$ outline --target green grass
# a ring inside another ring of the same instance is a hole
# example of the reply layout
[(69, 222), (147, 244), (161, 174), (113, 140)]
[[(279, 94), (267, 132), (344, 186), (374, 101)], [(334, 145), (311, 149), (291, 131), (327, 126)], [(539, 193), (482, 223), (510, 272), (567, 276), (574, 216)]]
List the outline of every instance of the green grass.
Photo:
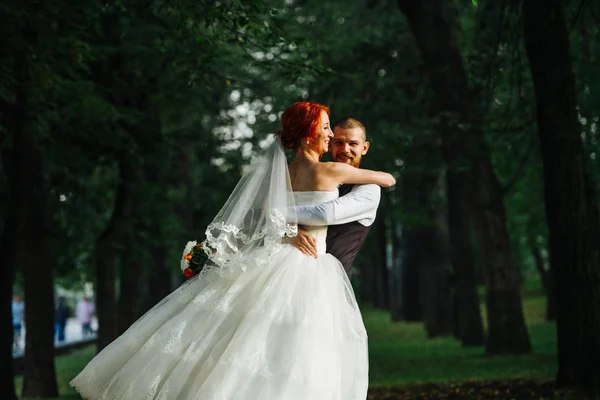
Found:
[(545, 308), (545, 298), (540, 295), (536, 287), (530, 292), (524, 292), (523, 306), (533, 350), (533, 354), (518, 356), (514, 355), (485, 356), (483, 347), (462, 347), (459, 341), (451, 338), (427, 339), (422, 323), (392, 323), (387, 313), (366, 306), (362, 307), (364, 321), (369, 335), (370, 369), (370, 382), (372, 386), (402, 385), (415, 383), (489, 379), (524, 378), (553, 378), (557, 371), (556, 352), (556, 337), (555, 324), (544, 322)]
[[(76, 391), (69, 386), (69, 382), (78, 374), (93, 357), (95, 354), (95, 346), (90, 346), (83, 349), (74, 351), (66, 355), (56, 357), (55, 361), (57, 377), (58, 388), (61, 400), (74, 399), (80, 399), (80, 397)], [(22, 376), (15, 377), (15, 383), (17, 390), (17, 395), (21, 397), (22, 381)]]
[[(533, 349), (533, 354), (521, 356), (485, 356), (483, 347), (463, 348), (459, 342), (451, 338), (427, 339), (422, 324), (416, 323), (392, 323), (388, 313), (366, 306), (362, 307), (363, 317), (369, 336), (370, 368), (370, 382), (372, 386), (410, 385), (416, 383), (458, 381), (485, 379), (528, 378), (552, 379), (557, 372), (555, 324), (544, 322), (545, 300), (536, 283), (529, 283), (525, 288), (523, 305)], [(94, 356), (94, 346), (56, 358), (56, 362), (60, 399), (79, 399), (77, 393), (67, 384), (86, 364)], [(17, 376), (15, 383), (20, 393), (22, 378)]]

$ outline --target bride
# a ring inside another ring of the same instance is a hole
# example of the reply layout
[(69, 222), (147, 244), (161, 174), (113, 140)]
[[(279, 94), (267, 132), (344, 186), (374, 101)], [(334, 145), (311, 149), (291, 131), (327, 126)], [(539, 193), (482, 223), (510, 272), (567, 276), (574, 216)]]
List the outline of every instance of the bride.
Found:
[[(293, 236), (297, 230), (294, 206), (316, 204), (333, 200), (338, 196), (337, 186), (343, 183), (372, 183), (391, 187), (395, 182), (391, 174), (359, 169), (345, 164), (319, 162), (320, 157), (328, 151), (332, 135), (328, 107), (312, 102), (300, 102), (289, 107), (281, 116), (282, 127), (240, 181), (224, 206), (207, 229), (203, 244), (209, 258), (202, 272), (189, 280), (146, 313), (122, 335), (100, 352), (70, 384), (86, 399), (114, 399), (285, 400), (364, 400), (367, 394), (368, 380), (367, 336), (352, 288), (341, 263), (325, 251), (327, 227), (306, 227), (317, 240), (318, 258), (309, 257), (285, 242), (285, 236)], [(293, 150), (297, 155), (288, 168), (283, 147)]]

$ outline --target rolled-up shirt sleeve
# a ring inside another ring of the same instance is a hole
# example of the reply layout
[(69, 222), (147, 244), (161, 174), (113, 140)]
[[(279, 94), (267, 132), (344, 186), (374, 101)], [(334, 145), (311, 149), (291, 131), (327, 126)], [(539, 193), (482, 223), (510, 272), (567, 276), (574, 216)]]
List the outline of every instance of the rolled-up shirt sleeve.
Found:
[(302, 206), (295, 206), (293, 210), (297, 213), (298, 224), (314, 226), (335, 225), (339, 225), (351, 222), (357, 221), (365, 226), (369, 226), (374, 222), (381, 195), (381, 189), (378, 185), (368, 184), (363, 185), (355, 185), (349, 193), (329, 202), (314, 205)]

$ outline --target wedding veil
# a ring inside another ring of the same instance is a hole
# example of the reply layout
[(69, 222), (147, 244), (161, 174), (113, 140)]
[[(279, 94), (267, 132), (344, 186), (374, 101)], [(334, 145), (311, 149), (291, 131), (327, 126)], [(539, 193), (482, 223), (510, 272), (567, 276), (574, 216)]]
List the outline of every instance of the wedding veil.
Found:
[(245, 269), (249, 267), (261, 265), (269, 261), (272, 255), (280, 249), (283, 236), (297, 236), (297, 217), (293, 211), (294, 201), (287, 163), (282, 143), (278, 136), (272, 134), (268, 137), (266, 146), (243, 175), (225, 204), (205, 231), (206, 237), (201, 245), (209, 258), (202, 272), (214, 269), (225, 271), (233, 267)]

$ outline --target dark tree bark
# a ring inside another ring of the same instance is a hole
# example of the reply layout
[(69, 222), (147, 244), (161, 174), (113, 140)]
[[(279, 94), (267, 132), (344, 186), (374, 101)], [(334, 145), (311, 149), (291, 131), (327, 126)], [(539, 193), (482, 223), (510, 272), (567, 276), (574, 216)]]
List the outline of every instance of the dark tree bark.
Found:
[[(42, 155), (32, 135), (33, 106), (28, 95), (28, 89), (32, 83), (28, 46), (34, 46), (37, 40), (37, 32), (27, 24), (23, 29), (22, 35), (24, 49), (17, 54), (12, 54), (13, 72), (16, 79), (14, 87), (14, 104), (3, 104), (2, 123), (11, 137), (12, 147), (3, 160), (9, 183), (9, 200), (0, 245), (0, 261), (5, 273), (3, 281), (5, 300), (2, 307), (7, 316), (5, 325), (11, 329), (2, 352), (5, 358), (2, 363), (2, 394), (7, 398), (15, 398), (12, 363), (12, 325), (7, 322), (11, 320), (10, 301), (16, 263), (23, 269), (26, 310), (25, 321), (27, 328), (24, 361), (23, 395), (29, 397), (58, 397), (58, 392), (54, 362), (53, 332), (54, 320), (52, 269), (46, 214), (46, 196), (42, 163)], [(26, 246), (36, 246), (34, 251)]]
[(13, 291), (13, 286), (17, 254), (18, 236), (20, 232), (20, 223), (25, 219), (25, 194), (27, 182), (25, 159), (21, 156), (21, 152), (26, 146), (23, 138), (26, 120), (25, 101), (25, 95), (22, 87), (16, 91), (16, 105), (3, 104), (2, 125), (6, 127), (12, 137), (12, 151), (3, 151), (2, 158), (4, 171), (8, 178), (8, 200), (0, 242), (0, 263), (2, 274), (1, 285), (2, 301), (0, 318), (4, 321), (5, 331), (3, 336), (0, 364), (0, 385), (4, 397), (9, 400), (17, 400), (14, 383), (12, 352), (13, 334), (12, 324), (7, 323), (12, 320), (11, 304)]
[(545, 317), (546, 321), (556, 321), (557, 310), (556, 291), (556, 281), (554, 276), (554, 272), (550, 266), (546, 273), (547, 277), (546, 294), (546, 313)]
[[(20, 181), (16, 178), (17, 173), (13, 168), (13, 174), (10, 178), (11, 183), (9, 193), (8, 205), (4, 219), (2, 234), (0, 237), (0, 264), (2, 268), (1, 284), (2, 302), (0, 316), (4, 322), (5, 334), (0, 336), (4, 338), (1, 345), (0, 370), (0, 387), (2, 387), (3, 395), (9, 400), (17, 400), (14, 383), (12, 350), (13, 342), (13, 331), (12, 324), (7, 323), (12, 320), (12, 316), (11, 303), (12, 299), (17, 238), (18, 216), (22, 207), (22, 187), (25, 181), (21, 181), (17, 183), (13, 181)], [(14, 169), (15, 164), (11, 163)]]
[(373, 306), (380, 309), (386, 310), (390, 309), (389, 284), (389, 274), (387, 266), (387, 244), (386, 221), (386, 214), (384, 209), (380, 205), (380, 208), (375, 223), (377, 247), (377, 257), (371, 267), (374, 273), (373, 286), (373, 290), (372, 290), (374, 297), (372, 301)]
[(453, 268), (452, 278), (454, 299), (455, 335), (464, 346), (474, 346), (483, 345), (485, 340), (480, 309), (480, 301), (477, 289), (477, 284), (471, 235), (471, 209), (469, 201), (471, 197), (471, 173), (463, 158), (462, 143), (455, 140), (454, 136), (445, 129), (440, 129), (443, 143), (443, 154), (447, 169), (446, 174), (446, 193), (448, 208), (448, 223), (450, 247), (450, 256)]
[(438, 0), (398, 0), (398, 4), (407, 18), (414, 35), (435, 93), (438, 106), (443, 113), (443, 124), (446, 131), (446, 140), (463, 151), (457, 158), (471, 171), (472, 199), (476, 228), (485, 265), (486, 303), (488, 314), (488, 337), (486, 343), (486, 354), (506, 353), (526, 353), (532, 351), (524, 321), (518, 276), (511, 250), (502, 195), (502, 189), (494, 172), (489, 152), (483, 140), (480, 117), (470, 90), (453, 23), (446, 19), (448, 9), (454, 12), (454, 2)]
[(576, 108), (575, 80), (572, 68), (568, 30), (566, 26), (563, 2), (559, 0), (550, 0), (545, 2), (523, 1), (525, 43), (533, 81), (537, 104), (537, 120), (544, 170), (545, 204), (549, 233), (550, 262), (556, 278), (558, 361), (557, 384), (591, 389), (595, 396), (600, 395), (600, 312), (600, 219), (594, 183), (589, 173), (587, 157), (583, 148)]
[(392, 320), (396, 322), (403, 321), (422, 321), (422, 312), (418, 269), (419, 265), (419, 253), (417, 250), (420, 245), (420, 236), (417, 231), (409, 228), (402, 228), (400, 243), (395, 256), (393, 267), (394, 287), (395, 285), (392, 313)]
[[(157, 236), (157, 240), (148, 247), (151, 255), (145, 274), (148, 280), (148, 289), (143, 308), (147, 310), (154, 306), (167, 295), (171, 292), (171, 272), (167, 258), (168, 252), (165, 235), (161, 233), (161, 228), (162, 220), (155, 215), (149, 218), (147, 229), (152, 232)], [(155, 154), (156, 160), (162, 161), (146, 165), (144, 169), (145, 179), (148, 184), (154, 187), (149, 190), (156, 190), (157, 187), (163, 187), (173, 181), (185, 183), (182, 173), (177, 167), (189, 168), (189, 160), (186, 160), (186, 154), (182, 154), (185, 150), (183, 149), (173, 157), (158, 148), (158, 154)], [(161, 213), (161, 205), (167, 205), (168, 201), (161, 189), (160, 193), (154, 193), (156, 205), (151, 209), (153, 214), (157, 214)], [(169, 169), (161, 168), (160, 165), (166, 165), (176, 163)], [(181, 242), (184, 243), (194, 238), (187, 237)], [(182, 208), (189, 202), (183, 201)], [(192, 187), (188, 183), (185, 187)], [(179, 167), (177, 163), (183, 164)], [(177, 160), (172, 163), (172, 159)]]
[[(428, 337), (448, 336), (453, 334), (454, 322), (454, 310), (450, 282), (450, 273), (451, 269), (448, 245), (447, 230), (445, 226), (447, 216), (441, 204), (430, 209), (430, 224), (420, 229), (420, 242), (427, 245), (421, 247), (422, 252), (419, 278), (421, 301), (423, 312), (423, 320)], [(441, 179), (439, 179), (438, 189), (441, 184)]]
[(488, 337), (486, 343), (486, 350), (487, 354), (512, 353), (520, 354), (530, 352), (531, 348), (523, 314), (518, 271), (513, 256), (506, 224), (506, 218), (501, 187), (495, 176), (488, 153), (487, 160), (476, 164), (475, 168), (478, 172), (473, 185), (479, 189), (475, 197), (477, 201), (476, 210), (476, 224), (485, 270), (486, 304), (488, 316)]
[(95, 255), (95, 271), (97, 290), (98, 345), (98, 351), (100, 351), (116, 338), (117, 333), (116, 320), (116, 300), (115, 296), (116, 260), (123, 246), (123, 239), (130, 220), (135, 181), (137, 174), (134, 156), (125, 154), (119, 157), (119, 181), (112, 216), (105, 230), (99, 238), (96, 244)]
[(402, 227), (400, 223), (393, 219), (391, 222), (393, 228), (392, 231), (393, 259), (389, 276), (390, 278), (390, 308), (392, 321), (402, 321), (402, 272), (401, 265), (404, 254), (401, 249), (402, 239)]
[(127, 235), (127, 251), (121, 252), (119, 271), (119, 289), (117, 321), (117, 333), (121, 334), (127, 330), (135, 321), (137, 316), (137, 301), (139, 297), (139, 273), (142, 269), (141, 258), (135, 243), (136, 231), (130, 231)]
[[(452, 275), (454, 296), (455, 336), (464, 346), (476, 346), (483, 345), (485, 340), (480, 309), (480, 301), (477, 289), (477, 284), (471, 237), (471, 211), (467, 199), (468, 194), (471, 189), (469, 183), (470, 175), (468, 170), (461, 170), (454, 156), (457, 152), (444, 145), (444, 157), (447, 165), (446, 182), (446, 188), (448, 207), (448, 218), (450, 249), (450, 256), (453, 269)], [(446, 145), (448, 140), (443, 140)]]
[(431, 186), (423, 175), (423, 169), (429, 167), (420, 160), (426, 160), (425, 155), (429, 148), (424, 148), (423, 143), (418, 143), (413, 146), (406, 164), (406, 169), (402, 177), (403, 183), (402, 203), (403, 213), (401, 224), (396, 226), (396, 246), (394, 246), (395, 255), (392, 270), (394, 289), (393, 297), (392, 320), (396, 322), (403, 321), (423, 321), (423, 312), (420, 279), (420, 269), (422, 265), (423, 248), (426, 244), (421, 241), (427, 236), (422, 234), (423, 227), (427, 222), (427, 214), (423, 206), (428, 204), (431, 200), (426, 187)]
[(146, 299), (147, 303), (145, 308), (150, 309), (171, 292), (171, 276), (170, 271), (167, 267), (167, 250), (164, 244), (155, 245), (151, 250), (152, 254), (152, 260), (150, 269), (148, 272), (148, 295)]
[(58, 389), (54, 361), (54, 296), (50, 234), (47, 211), (47, 194), (44, 183), (42, 153), (26, 130), (24, 135), (26, 144), (21, 154), (27, 165), (26, 193), (24, 206), (26, 210), (25, 217), (22, 223), (22, 233), (19, 238), (25, 243), (34, 244), (36, 250), (21, 247), (19, 256), (23, 273), (25, 301), (26, 305), (25, 320), (26, 325), (23, 386), (23, 397), (58, 397)]
[[(360, 260), (359, 274), (360, 280), (360, 297), (361, 301), (367, 303), (371, 303), (374, 297), (373, 288), (373, 283), (374, 277), (373, 268), (371, 263), (365, 262), (365, 257), (361, 257)], [(366, 239), (369, 241), (369, 238)]]
[(403, 175), (403, 187), (402, 208), (404, 212), (400, 244), (397, 248), (392, 272), (394, 287), (394, 297), (392, 315), (393, 320), (423, 321), (430, 336), (445, 335), (452, 331), (452, 317), (453, 313), (451, 297), (449, 275), (449, 259), (447, 247), (445, 223), (439, 217), (444, 218), (443, 208), (439, 200), (442, 196), (441, 184), (442, 164), (440, 153), (439, 140), (423, 137), (421, 141), (415, 142), (406, 160), (406, 169)]

